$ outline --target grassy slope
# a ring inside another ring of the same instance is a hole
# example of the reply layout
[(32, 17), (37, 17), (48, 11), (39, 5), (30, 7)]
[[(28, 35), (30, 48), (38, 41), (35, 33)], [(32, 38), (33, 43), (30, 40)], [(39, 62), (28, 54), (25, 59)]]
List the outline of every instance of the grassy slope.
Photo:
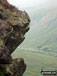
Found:
[(22, 57), (25, 59), (25, 63), (27, 64), (27, 69), (25, 73), (24, 72), (24, 76), (42, 76), (41, 73), (40, 73), (42, 68), (45, 70), (57, 70), (56, 66), (57, 68), (57, 57), (50, 55), (52, 54), (46, 53), (42, 53), (34, 51), (35, 52), (28, 50), (22, 50), (18, 48), (13, 54), (13, 56), (12, 54), (13, 58), (15, 58), (19, 57), (17, 58)]
[[(42, 67), (45, 71), (45, 69), (48, 70), (57, 70), (56, 66), (57, 68), (57, 10), (55, 9), (48, 9), (50, 10), (44, 9), (39, 10), (37, 9), (29, 9), (28, 11), (30, 12), (28, 12), (30, 16), (32, 21), (31, 20), (31, 24), (30, 28), (31, 27), (29, 32), (27, 33), (25, 41), (18, 47), (21, 47), (20, 48), (15, 49), (17, 50), (13, 53), (12, 57), (14, 58), (18, 57), (22, 57), (24, 58), (27, 65), (27, 69), (24, 75), (25, 76), (42, 76), (40, 73)], [(22, 48), (22, 47), (25, 48), (31, 48), (32, 50), (26, 49), (28, 50), (22, 49), (23, 50), (19, 49)], [(35, 49), (40, 50), (40, 52), (36, 51), (37, 50)], [(33, 50), (34, 48), (35, 50)], [(45, 52), (42, 52), (43, 51)]]
[[(39, 50), (49, 51), (52, 52), (50, 51), (55, 52), (57, 53), (57, 9), (39, 9), (41, 10), (37, 9), (39, 10), (35, 9), (31, 9), (29, 13), (30, 16), (32, 21), (31, 22), (31, 26), (30, 30), (26, 36), (26, 40), (22, 43), (21, 47), (30, 48), (38, 49)], [(34, 10), (35, 11), (31, 11), (33, 10)]]

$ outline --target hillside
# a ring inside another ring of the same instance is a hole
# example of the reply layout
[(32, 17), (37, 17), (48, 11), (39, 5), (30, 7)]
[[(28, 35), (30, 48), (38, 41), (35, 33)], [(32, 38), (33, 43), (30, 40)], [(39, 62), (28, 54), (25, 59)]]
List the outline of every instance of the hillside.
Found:
[(26, 38), (26, 39), (20, 47), (23, 48), (21, 47), (25, 48), (28, 48), (41, 50), (51, 52), (51, 51), (57, 53), (57, 31), (56, 33), (57, 29), (57, 9), (53, 8), (55, 9), (34, 9), (36, 8), (32, 9), (26, 10), (30, 12), (27, 12), (30, 14), (31, 20), (31, 27), (29, 32), (27, 33)]
[(18, 48), (12, 55), (13, 58), (17, 58), (21, 57), (22, 58), (23, 57), (26, 63), (27, 67), (26, 72), (25, 70), (24, 76), (42, 76), (40, 72), (41, 72), (41, 69), (45, 70), (49, 70), (48, 71), (50, 70), (55, 71), (57, 70), (57, 57), (56, 56), (57, 54), (52, 54), (43, 52), (39, 52), (35, 50), (34, 51), (30, 50), (27, 49), (27, 50), (22, 49)]
[(26, 11), (29, 13), (29, 14), (31, 18), (30, 30), (26, 35), (25, 34), (26, 38), (24, 41), (16, 50), (12, 55), (13, 58), (23, 57), (24, 58), (27, 65), (27, 69), (24, 75), (25, 76), (42, 76), (40, 72), (41, 72), (41, 69), (46, 70), (57, 70), (57, 10), (55, 9), (43, 9), (31, 8)]

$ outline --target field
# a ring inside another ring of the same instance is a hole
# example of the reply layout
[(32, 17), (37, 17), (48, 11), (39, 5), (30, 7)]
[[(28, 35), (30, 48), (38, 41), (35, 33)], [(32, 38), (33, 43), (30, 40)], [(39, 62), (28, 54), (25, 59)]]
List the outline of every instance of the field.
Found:
[(27, 65), (27, 69), (25, 73), (24, 72), (24, 76), (42, 76), (40, 72), (41, 72), (41, 69), (46, 70), (57, 70), (57, 58), (55, 54), (54, 55), (52, 54), (47, 53), (49, 52), (45, 53), (44, 51), (44, 53), (40, 51), (39, 52), (35, 50), (35, 51), (26, 50), (18, 48), (16, 50), (12, 55), (13, 58), (20, 58), (21, 57), (22, 58), (23, 57), (25, 61), (25, 62)]

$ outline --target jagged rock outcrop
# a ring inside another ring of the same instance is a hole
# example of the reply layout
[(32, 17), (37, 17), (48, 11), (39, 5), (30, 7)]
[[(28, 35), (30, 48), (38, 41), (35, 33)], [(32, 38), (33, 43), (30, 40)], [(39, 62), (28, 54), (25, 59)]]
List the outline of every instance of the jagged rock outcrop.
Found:
[(4, 75), (5, 76), (22, 76), (26, 68), (26, 64), (25, 64), (23, 59), (21, 58), (16, 59), (12, 59), (11, 55), (18, 46), (19, 45), (22, 43), (25, 38), (24, 36), (25, 34), (29, 29), (29, 27), (30, 19), (28, 15), (25, 11), (21, 11), (19, 10), (15, 7), (11, 5), (6, 1), (8, 0), (0, 0), (0, 73), (1, 71)]

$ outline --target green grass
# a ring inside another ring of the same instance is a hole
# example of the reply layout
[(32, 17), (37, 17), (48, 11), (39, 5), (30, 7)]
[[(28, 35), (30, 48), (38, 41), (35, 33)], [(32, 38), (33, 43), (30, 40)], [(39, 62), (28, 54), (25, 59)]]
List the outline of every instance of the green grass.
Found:
[[(25, 41), (18, 47), (21, 47), (16, 49), (16, 50), (12, 55), (13, 58), (20, 58), (18, 57), (24, 58), (25, 62), (27, 65), (27, 69), (25, 73), (24, 72), (24, 76), (42, 76), (41, 73), (40, 74), (42, 67), (44, 71), (45, 70), (57, 70), (57, 9), (37, 9), (33, 8), (29, 10), (27, 10), (31, 18), (30, 30), (26, 35)], [(26, 49), (28, 50), (21, 49), (23, 50), (19, 49), (23, 47), (24, 48), (36, 49), (34, 51), (30, 50)], [(37, 50), (40, 50), (40, 52), (35, 51)]]
[(27, 65), (27, 69), (25, 73), (24, 72), (24, 76), (42, 76), (41, 73), (40, 74), (42, 67), (43, 69), (44, 70), (57, 70), (57, 57), (56, 57), (53, 55), (51, 55), (47, 53), (41, 53), (34, 51), (27, 50), (26, 52), (26, 50), (22, 50), (18, 48), (12, 55), (13, 58), (21, 58), (19, 57), (24, 58), (25, 62)]

